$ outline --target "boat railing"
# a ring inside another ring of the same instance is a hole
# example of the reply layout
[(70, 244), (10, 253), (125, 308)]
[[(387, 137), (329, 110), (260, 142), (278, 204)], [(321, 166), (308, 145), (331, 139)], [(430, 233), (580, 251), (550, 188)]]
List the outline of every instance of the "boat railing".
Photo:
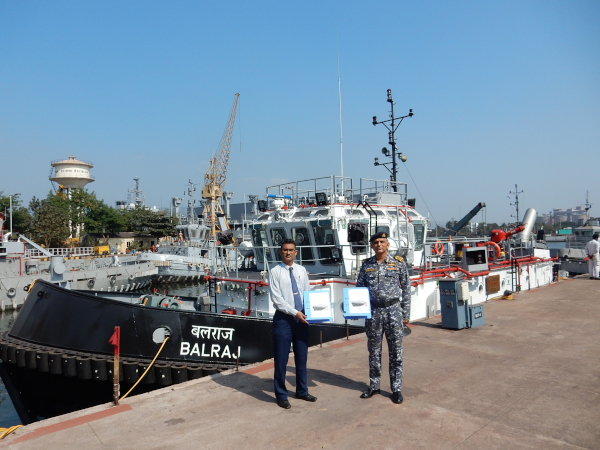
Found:
[(390, 204), (405, 204), (408, 200), (407, 182), (393, 182), (389, 180), (381, 180), (361, 178), (357, 190), (353, 185), (353, 181), (350, 177), (331, 176), (303, 180), (270, 186), (266, 188), (267, 197), (281, 197), (291, 199), (292, 205), (311, 204), (322, 205), (336, 203), (341, 203), (366, 201), (373, 203), (380, 201), (381, 193), (399, 197)]
[(277, 185), (266, 187), (267, 197), (289, 197), (294, 205), (328, 202), (331, 203), (342, 202), (351, 197), (353, 192), (352, 179), (347, 177), (329, 176), (296, 181)]
[[(47, 248), (46, 250), (54, 256), (74, 257), (83, 256), (88, 256), (94, 254), (94, 247), (74, 247), (72, 248)], [(48, 256), (38, 249), (26, 249), (25, 254), (26, 258), (44, 258)]]
[(403, 204), (407, 202), (408, 198), (407, 183), (401, 182), (393, 182), (389, 180), (378, 180), (361, 178), (359, 190), (360, 199), (364, 201), (365, 199), (372, 203), (378, 199), (378, 195), (382, 193), (396, 195), (400, 197), (400, 203)]

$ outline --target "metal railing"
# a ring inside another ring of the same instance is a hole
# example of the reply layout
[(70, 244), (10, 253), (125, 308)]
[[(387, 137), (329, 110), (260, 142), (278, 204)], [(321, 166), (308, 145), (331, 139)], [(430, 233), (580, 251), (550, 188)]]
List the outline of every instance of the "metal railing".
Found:
[[(49, 248), (45, 250), (49, 252), (54, 256), (88, 256), (94, 254), (94, 247), (75, 247), (71, 248)], [(35, 249), (25, 249), (25, 256), (28, 258), (43, 258), (48, 257), (42, 251)]]

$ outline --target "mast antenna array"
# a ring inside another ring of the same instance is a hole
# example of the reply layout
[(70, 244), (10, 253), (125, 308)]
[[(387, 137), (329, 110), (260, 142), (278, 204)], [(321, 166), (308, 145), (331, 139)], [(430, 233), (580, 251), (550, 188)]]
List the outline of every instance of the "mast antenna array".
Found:
[[(397, 187), (396, 183), (397, 179), (397, 172), (396, 149), (397, 149), (395, 137), (395, 131), (406, 117), (412, 117), (414, 114), (412, 108), (407, 115), (399, 117), (394, 117), (394, 103), (392, 97), (392, 93), (391, 89), (387, 89), (387, 101), (391, 104), (390, 120), (380, 121), (377, 120), (377, 116), (373, 116), (373, 125), (382, 124), (389, 130), (389, 143), (392, 148), (391, 152), (385, 147), (382, 148), (382, 154), (387, 157), (391, 157), (392, 170), (391, 170), (386, 166), (391, 163), (379, 163), (379, 158), (375, 158), (374, 165), (377, 166), (382, 165), (391, 172), (390, 180), (392, 183), (393, 192), (397, 192)], [(402, 162), (406, 162), (407, 157), (401, 153), (398, 153), (398, 157)], [(388, 128), (387, 122), (391, 122)], [(396, 126), (396, 120), (400, 120), (399, 121)]]
[[(515, 190), (514, 192), (510, 191), (509, 193), (511, 194), (515, 194), (515, 200), (514, 204), (512, 203), (510, 204), (515, 206), (516, 208), (516, 223), (519, 223), (519, 194), (521, 194), (524, 192), (523, 190), (519, 191), (517, 187), (517, 184), (515, 184)], [(513, 217), (515, 216), (510, 216)]]

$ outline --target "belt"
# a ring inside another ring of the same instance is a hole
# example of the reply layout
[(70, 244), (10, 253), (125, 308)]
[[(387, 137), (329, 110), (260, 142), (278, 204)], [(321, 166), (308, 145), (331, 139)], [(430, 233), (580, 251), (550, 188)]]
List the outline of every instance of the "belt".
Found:
[(380, 301), (375, 302), (371, 304), (372, 309), (373, 308), (383, 308), (391, 306), (395, 304), (399, 301), (399, 298), (394, 298), (392, 299), (391, 299)]

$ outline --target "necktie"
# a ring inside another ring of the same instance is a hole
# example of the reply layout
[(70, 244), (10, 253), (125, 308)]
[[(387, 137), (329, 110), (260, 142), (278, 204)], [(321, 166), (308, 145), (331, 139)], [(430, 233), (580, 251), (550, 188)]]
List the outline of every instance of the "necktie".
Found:
[(301, 295), (300, 295), (296, 280), (293, 273), (293, 269), (290, 267), (289, 271), (291, 280), (292, 287), (294, 298), (294, 305), (295, 309), (299, 311), (303, 311), (304, 307), (303, 308), (303, 303)]

